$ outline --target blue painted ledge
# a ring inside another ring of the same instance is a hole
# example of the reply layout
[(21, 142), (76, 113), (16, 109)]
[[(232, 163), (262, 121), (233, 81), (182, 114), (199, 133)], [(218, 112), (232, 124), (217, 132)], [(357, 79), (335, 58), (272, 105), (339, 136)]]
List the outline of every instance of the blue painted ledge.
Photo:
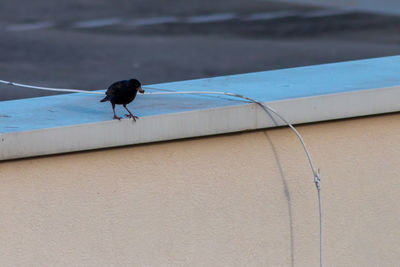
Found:
[[(76, 93), (70, 94), (0, 102), (0, 132), (3, 148), (0, 153), (0, 160), (5, 159), (123, 145), (165, 140), (277, 126), (254, 105), (241, 100), (220, 96), (176, 95), (162, 96), (140, 95), (129, 106), (133, 113), (142, 118), (135, 124), (128, 120), (113, 121), (111, 105), (107, 103), (100, 103), (101, 95), (91, 95)], [(269, 71), (150, 85), (152, 87), (176, 91), (226, 91), (244, 95), (272, 105), (294, 123), (301, 123), (398, 111), (398, 87), (400, 83), (400, 56), (388, 57)], [(79, 144), (64, 140), (59, 148), (46, 146), (46, 150), (31, 149), (28, 143), (30, 137), (38, 135), (38, 143), (60, 138), (71, 130), (80, 138)], [(104, 135), (97, 133), (91, 136), (98, 142), (87, 137), (88, 144), (83, 143), (81, 138), (92, 131), (104, 131)], [(120, 106), (116, 109), (119, 115), (126, 114)], [(23, 151), (25, 149), (31, 151), (26, 153), (12, 151)], [(129, 131), (124, 133), (114, 134), (120, 131)], [(43, 140), (39, 139), (43, 132)]]

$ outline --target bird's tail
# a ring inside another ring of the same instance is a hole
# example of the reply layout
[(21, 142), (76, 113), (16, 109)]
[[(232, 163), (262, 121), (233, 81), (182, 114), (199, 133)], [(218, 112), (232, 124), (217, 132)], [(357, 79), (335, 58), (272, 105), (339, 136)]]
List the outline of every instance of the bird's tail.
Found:
[(109, 101), (109, 99), (107, 95), (106, 97), (101, 100), (100, 101), (100, 102), (104, 102)]

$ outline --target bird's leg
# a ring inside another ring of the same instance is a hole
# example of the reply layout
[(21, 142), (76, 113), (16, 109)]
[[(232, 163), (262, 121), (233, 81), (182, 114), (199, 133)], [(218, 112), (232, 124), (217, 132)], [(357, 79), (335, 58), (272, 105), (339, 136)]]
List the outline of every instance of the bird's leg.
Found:
[(135, 120), (139, 118), (138, 117), (133, 115), (130, 111), (126, 106), (124, 103), (123, 107), (128, 111), (129, 115), (128, 114), (125, 116), (132, 118), (133, 118), (134, 121), (137, 121)]
[(112, 103), (112, 107), (114, 115), (114, 119), (116, 119), (120, 120), (121, 118), (122, 117), (118, 117), (115, 112), (115, 105), (116, 104)]

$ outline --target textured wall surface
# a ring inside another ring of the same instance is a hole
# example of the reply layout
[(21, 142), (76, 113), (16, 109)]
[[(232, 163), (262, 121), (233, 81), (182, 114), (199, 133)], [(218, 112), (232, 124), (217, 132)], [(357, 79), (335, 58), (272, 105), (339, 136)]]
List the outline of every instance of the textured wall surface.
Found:
[[(270, 130), (119, 148), (97, 151), (12, 161), (0, 163), (0, 266), (7, 266), (274, 266), (319, 266), (319, 238), (317, 197), (312, 175), (299, 141), (287, 127)], [(298, 128), (309, 147), (316, 166), (321, 168), (324, 226), (324, 257), (326, 266), (396, 266), (400, 261), (400, 114), (387, 115), (307, 125)]]

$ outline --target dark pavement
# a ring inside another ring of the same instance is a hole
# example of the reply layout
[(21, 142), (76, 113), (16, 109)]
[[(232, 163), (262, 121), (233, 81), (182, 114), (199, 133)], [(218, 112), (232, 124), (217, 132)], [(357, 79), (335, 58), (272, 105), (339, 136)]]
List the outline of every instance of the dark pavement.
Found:
[[(136, 77), (146, 84), (250, 72), (357, 59), (400, 54), (400, 18), (355, 12), (332, 15), (314, 15), (320, 10), (314, 7), (280, 4), (254, 0), (246, 1), (177, 1), (145, 1), (67, 0), (54, 2), (49, 0), (31, 1), (26, 0), (18, 1), (5, 0), (0, 9), (0, 79), (43, 86), (85, 89), (100, 89), (108, 87), (113, 81)], [(0, 85), (0, 100), (47, 95), (53, 93)], [(192, 23), (196, 17), (212, 14), (235, 14), (231, 18), (199, 23)], [(109, 18), (119, 22), (99, 27), (75, 27), (81, 22)], [(176, 21), (164, 24), (156, 23), (138, 26), (139, 20), (148, 19), (153, 20), (172, 16)], [(291, 14), (273, 19), (246, 20), (255, 14)], [(20, 25), (40, 25), (44, 22), (52, 26), (42, 28), (21, 30)]]

